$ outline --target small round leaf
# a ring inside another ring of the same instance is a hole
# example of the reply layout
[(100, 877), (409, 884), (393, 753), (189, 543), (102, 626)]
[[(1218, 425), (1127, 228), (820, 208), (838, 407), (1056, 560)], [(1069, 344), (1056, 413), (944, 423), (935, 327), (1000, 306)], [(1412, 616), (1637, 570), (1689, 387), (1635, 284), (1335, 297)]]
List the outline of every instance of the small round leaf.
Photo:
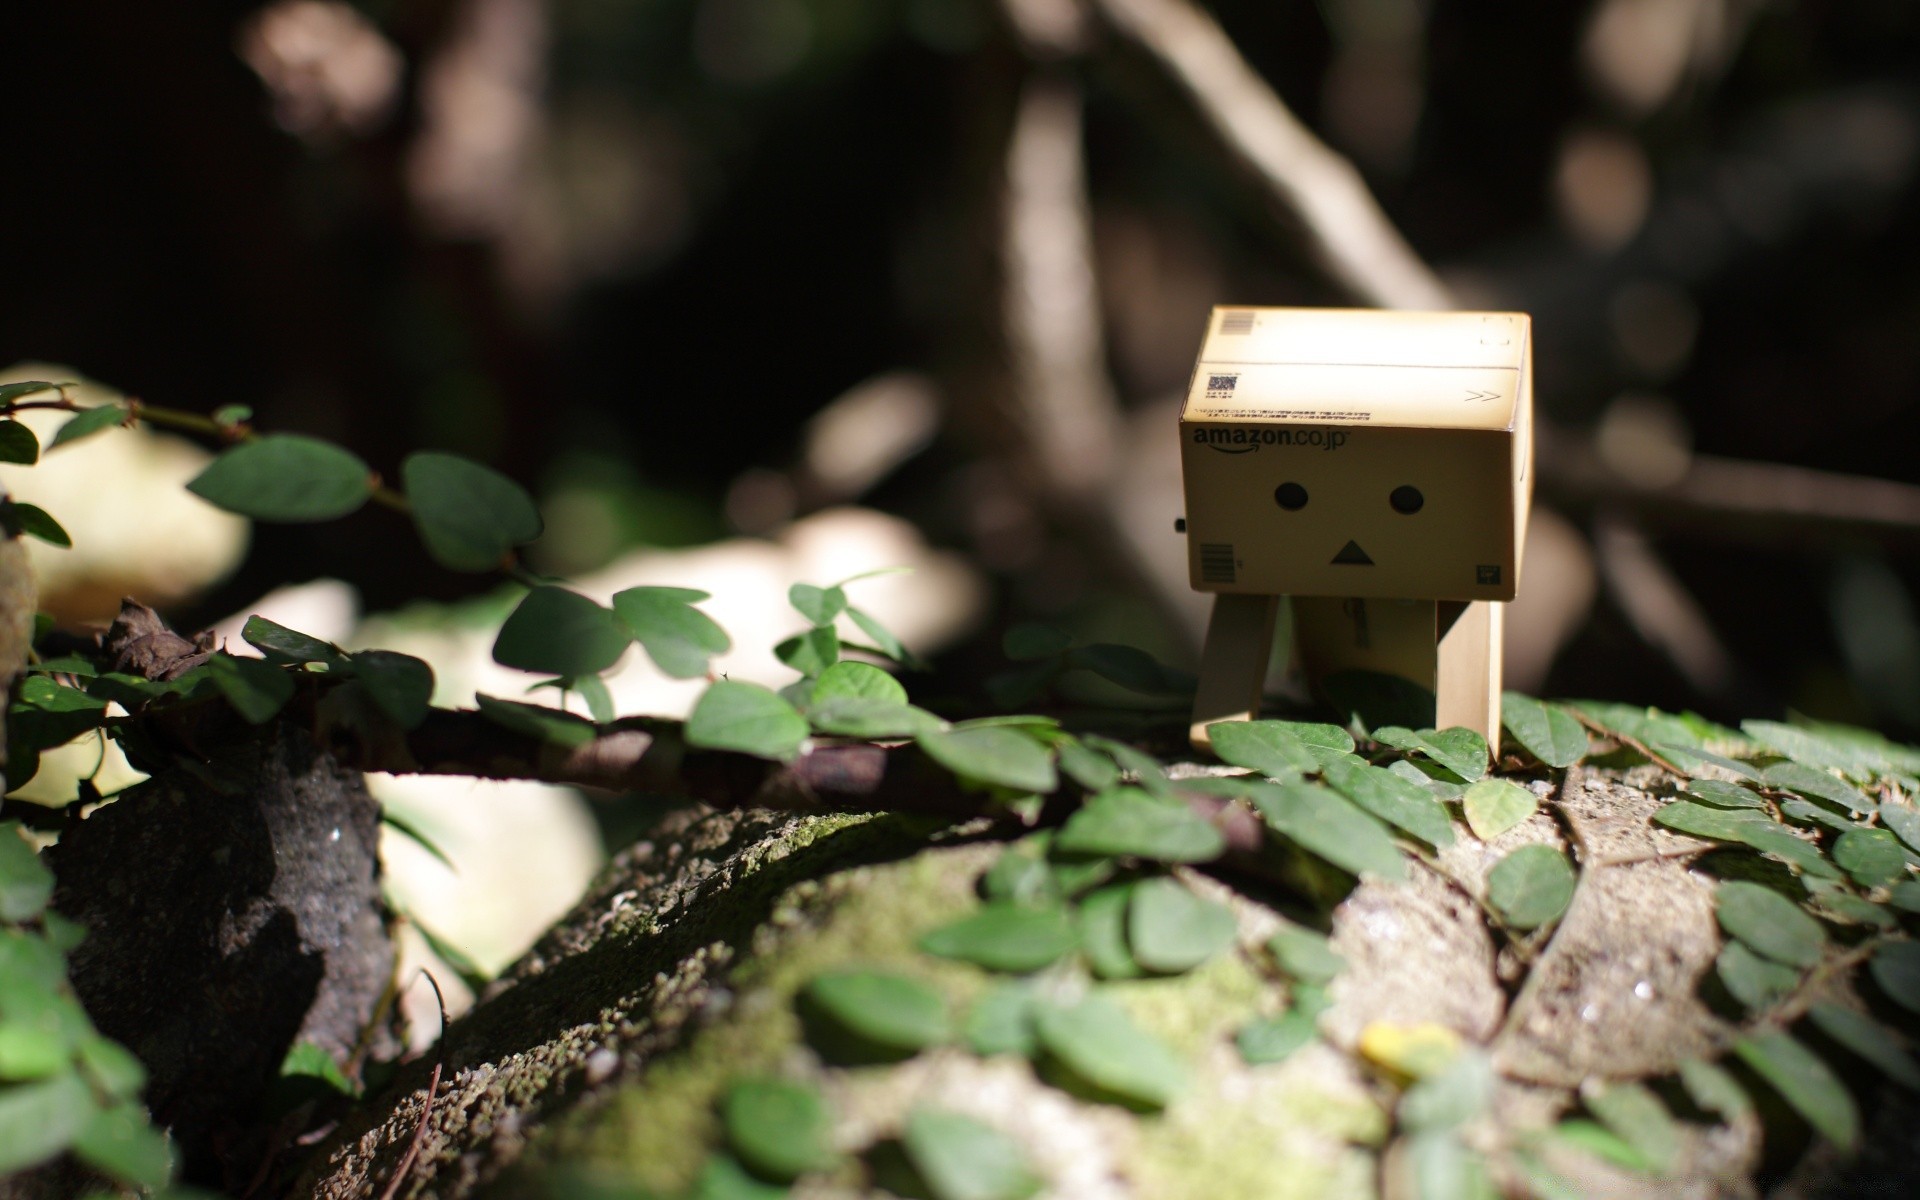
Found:
[(988, 903), (975, 913), (924, 934), (917, 944), (926, 952), (1007, 973), (1030, 973), (1050, 965), (1076, 946), (1076, 935), (1064, 910), (1003, 902)]
[(1038, 741), (1017, 729), (990, 726), (921, 733), (915, 741), (928, 756), (958, 775), (984, 783), (1032, 793), (1049, 794), (1058, 784), (1050, 750)]
[(371, 471), (360, 458), (331, 443), (299, 434), (274, 434), (228, 448), (187, 485), (188, 489), (221, 509), (260, 520), (290, 522), (314, 522), (345, 516), (361, 507), (372, 493)]
[(1024, 1200), (1038, 1192), (1044, 1181), (1032, 1171), (1023, 1147), (1011, 1136), (968, 1116), (921, 1108), (908, 1116), (901, 1138), (907, 1157), (931, 1191), (933, 1200)]
[(531, 589), (499, 629), (491, 656), (502, 665), (531, 672), (568, 678), (585, 675), (597, 675), (618, 661), (632, 640), (631, 634), (610, 610), (577, 593), (555, 586), (542, 586)]
[(540, 537), (543, 526), (540, 513), (526, 490), (507, 476), (459, 455), (440, 452), (416, 452), (402, 463), (401, 476), (412, 517), (429, 555), (443, 566), (460, 571), (485, 571), (497, 568), (512, 548)]
[(740, 681), (722, 680), (710, 685), (697, 701), (684, 726), (684, 735), (689, 745), (708, 749), (736, 751), (782, 761), (796, 754), (809, 733), (806, 719), (788, 702), (764, 686)]
[(1127, 917), (1128, 938), (1134, 959), (1148, 970), (1163, 974), (1175, 974), (1190, 970), (1232, 945), (1238, 928), (1233, 913), (1224, 906), (1198, 896), (1176, 880), (1160, 877), (1140, 881), (1132, 890)]
[(1573, 897), (1577, 880), (1574, 869), (1563, 854), (1554, 847), (1536, 844), (1523, 847), (1507, 855), (1490, 870), (1488, 877), (1488, 901), (1507, 924), (1520, 929), (1532, 929), (1558, 918), (1565, 910)]
[(1042, 1008), (1035, 1022), (1039, 1043), (1058, 1063), (1097, 1089), (1138, 1104), (1160, 1108), (1169, 1102), (1185, 1083), (1186, 1070), (1165, 1044), (1139, 1028), (1115, 1002), (1095, 993), (1069, 1008)]
[(750, 1079), (735, 1082), (722, 1101), (722, 1122), (730, 1148), (746, 1166), (768, 1178), (788, 1182), (809, 1171), (821, 1169), (833, 1163), (833, 1155), (829, 1144), (830, 1118), (825, 1104), (814, 1088), (774, 1079)]
[(1468, 788), (1463, 798), (1464, 813), (1469, 826), (1477, 837), (1484, 841), (1490, 841), (1528, 819), (1537, 811), (1539, 802), (1532, 792), (1508, 780), (1491, 778), (1474, 783)]
[(1799, 905), (1766, 886), (1743, 881), (1722, 882), (1715, 893), (1716, 915), (1723, 929), (1750, 949), (1773, 961), (1803, 969), (1819, 961), (1826, 943), (1826, 935), (1820, 924)]
[(920, 981), (882, 971), (835, 971), (814, 978), (803, 993), (816, 1008), (848, 1032), (889, 1050), (914, 1051), (949, 1040), (953, 1032), (942, 993)]

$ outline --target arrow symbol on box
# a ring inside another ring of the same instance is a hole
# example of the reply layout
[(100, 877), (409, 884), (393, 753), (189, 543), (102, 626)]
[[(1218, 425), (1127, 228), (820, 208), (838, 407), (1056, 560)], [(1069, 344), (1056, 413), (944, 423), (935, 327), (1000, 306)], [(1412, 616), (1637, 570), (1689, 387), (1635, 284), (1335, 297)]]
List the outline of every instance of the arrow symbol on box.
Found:
[(1497, 394), (1473, 389), (1465, 399), (1468, 401), (1479, 401), (1484, 402), (1493, 400), (1497, 398)]

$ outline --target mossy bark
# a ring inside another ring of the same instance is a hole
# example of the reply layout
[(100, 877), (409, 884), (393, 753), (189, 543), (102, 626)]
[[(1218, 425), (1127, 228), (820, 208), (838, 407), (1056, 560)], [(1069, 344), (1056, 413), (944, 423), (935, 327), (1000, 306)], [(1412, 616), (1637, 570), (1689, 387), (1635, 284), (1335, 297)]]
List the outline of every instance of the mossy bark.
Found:
[[(895, 1137), (908, 1110), (925, 1104), (971, 1114), (1016, 1137), (1049, 1185), (1046, 1195), (1068, 1199), (1411, 1196), (1392, 1118), (1399, 1085), (1359, 1053), (1363, 1030), (1383, 1024), (1440, 1026), (1489, 1052), (1501, 1075), (1489, 1111), (1461, 1133), (1490, 1159), (1577, 1109), (1583, 1084), (1669, 1076), (1683, 1059), (1720, 1056), (1737, 1029), (1703, 984), (1721, 940), (1711, 912), (1712, 880), (1691, 866), (1702, 845), (1648, 823), (1665, 787), (1654, 771), (1575, 769), (1561, 783), (1535, 782), (1549, 804), (1489, 844), (1468, 835), (1416, 864), (1409, 883), (1360, 882), (1331, 911), (1333, 947), (1346, 958), (1313, 1044), (1277, 1065), (1246, 1066), (1233, 1046), (1236, 1029), (1289, 1003), (1288, 984), (1265, 969), (1258, 949), (1281, 919), (1313, 920), (1312, 902), (1249, 882), (1181, 872), (1191, 885), (1233, 907), (1240, 949), (1183, 976), (1101, 984), (1144, 1029), (1170, 1044), (1189, 1065), (1188, 1084), (1163, 1112), (1141, 1112), (1084, 1096), (1021, 1056), (980, 1057), (954, 1045), (883, 1066), (834, 1067), (811, 1050), (793, 998), (820, 969), (881, 966), (934, 984), (961, 1015), (995, 980), (916, 950), (918, 934), (977, 905), (976, 882), (1002, 848), (995, 830), (890, 817), (793, 818), (758, 812), (699, 815), (622, 855), (576, 911), (449, 1031), (442, 1046), (316, 1149), (290, 1194), (332, 1199), (383, 1194), (418, 1132), (421, 1150), (395, 1194), (436, 1197), (684, 1193), (723, 1137), (715, 1105), (730, 1080), (764, 1073), (813, 1082), (829, 1100), (841, 1166), (804, 1179), (794, 1195), (819, 1198), (873, 1195), (862, 1157)], [(1685, 1121), (1673, 1165), (1656, 1178), (1546, 1142), (1540, 1157), (1588, 1196), (1655, 1196), (1836, 1195), (1868, 1178), (1900, 1187), (1919, 1178), (1904, 1138), (1884, 1139), (1850, 1169), (1816, 1155), (1791, 1170), (1803, 1142), (1762, 1142), (1758, 1117)], [(1566, 847), (1582, 865), (1580, 890), (1559, 926), (1537, 937), (1503, 935), (1482, 907), (1491, 863), (1532, 841)], [(437, 1058), (445, 1080), (427, 1112), (427, 1076)], [(1854, 1004), (1843, 983), (1830, 996)]]

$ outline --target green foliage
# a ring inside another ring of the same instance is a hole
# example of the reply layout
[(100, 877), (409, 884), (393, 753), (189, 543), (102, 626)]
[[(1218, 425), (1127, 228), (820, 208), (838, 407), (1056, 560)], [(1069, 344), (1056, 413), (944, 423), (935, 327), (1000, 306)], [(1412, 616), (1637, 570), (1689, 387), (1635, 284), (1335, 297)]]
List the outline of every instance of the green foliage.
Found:
[(1168, 1104), (1185, 1083), (1186, 1071), (1167, 1046), (1141, 1029), (1112, 1001), (1095, 993), (1068, 1007), (1042, 1007), (1036, 1018), (1037, 1041), (1050, 1059), (1092, 1088), (1124, 1101), (1154, 1108)]
[(597, 734), (593, 724), (579, 717), (553, 708), (526, 704), (479, 694), (476, 698), (476, 705), (482, 716), (508, 730), (541, 741), (567, 747), (577, 747), (592, 741)]
[(1532, 929), (1557, 919), (1566, 909), (1574, 894), (1577, 878), (1573, 867), (1559, 850), (1551, 846), (1537, 844), (1522, 847), (1505, 856), (1488, 872), (1488, 903), (1509, 926), (1519, 929)]
[(1180, 882), (1164, 876), (1141, 881), (1132, 888), (1127, 911), (1127, 935), (1132, 958), (1148, 971), (1171, 975), (1192, 969), (1233, 945), (1237, 926), (1233, 913), (1222, 905), (1195, 895)]
[(1453, 845), (1454, 835), (1446, 811), (1430, 792), (1388, 771), (1351, 759), (1329, 761), (1323, 775), (1330, 786), (1365, 811), (1435, 847)]
[(829, 1143), (830, 1119), (826, 1105), (816, 1090), (804, 1085), (778, 1079), (748, 1079), (735, 1082), (722, 1099), (721, 1116), (729, 1148), (751, 1170), (771, 1180), (789, 1182), (810, 1171), (824, 1169), (835, 1160)]
[(575, 592), (554, 586), (540, 586), (529, 591), (502, 625), (491, 652), (495, 661), (505, 666), (548, 675), (571, 677), (597, 674), (615, 665), (634, 637), (611, 610)]
[(1507, 692), (1502, 695), (1501, 721), (1514, 739), (1539, 761), (1553, 768), (1565, 768), (1578, 762), (1588, 753), (1589, 743), (1587, 732), (1577, 719), (1560, 707), (1547, 705), (1517, 692)]
[(1716, 958), (1715, 969), (1717, 978), (1732, 997), (1749, 1010), (1758, 1011), (1767, 1009), (1790, 992), (1799, 979), (1799, 970), (1764, 959), (1740, 941), (1727, 943)]
[(1633, 1149), (1652, 1171), (1665, 1172), (1679, 1153), (1681, 1136), (1678, 1126), (1660, 1099), (1647, 1086), (1632, 1082), (1617, 1082), (1590, 1087), (1582, 1093), (1585, 1105), (1603, 1124)]
[(69, 548), (73, 545), (71, 537), (55, 518), (37, 505), (0, 498), (0, 529), (9, 537), (32, 536), (60, 548)]
[(1716, 916), (1723, 929), (1757, 954), (1776, 962), (1804, 969), (1820, 960), (1826, 944), (1825, 930), (1796, 903), (1767, 887), (1741, 880), (1721, 883), (1716, 891)]
[(943, 995), (928, 984), (890, 972), (843, 970), (815, 977), (802, 993), (817, 1010), (836, 1023), (843, 1031), (881, 1048), (893, 1051), (916, 1051), (948, 1040), (954, 1035)]
[(1225, 839), (1218, 829), (1180, 802), (1159, 799), (1139, 788), (1120, 786), (1103, 791), (1086, 800), (1061, 829), (1054, 843), (1061, 851), (1100, 856), (1129, 856), (1170, 863), (1194, 863), (1210, 861), (1225, 852)]
[(763, 686), (739, 681), (723, 680), (712, 684), (700, 697), (685, 724), (684, 735), (689, 746), (717, 750), (732, 750), (774, 760), (793, 758), (808, 735), (807, 721), (791, 704)]
[(1869, 972), (1876, 985), (1895, 1003), (1913, 1012), (1920, 1013), (1920, 943), (1906, 940), (1885, 942), (1875, 951), (1869, 962)]
[[(188, 490), (224, 510), (259, 520), (285, 522), (311, 522), (335, 519), (358, 510), (373, 493), (374, 480), (369, 467), (355, 455), (328, 442), (298, 434), (274, 434), (241, 443), (225, 451), (187, 484)], [(66, 440), (68, 431), (91, 414), (84, 414), (65, 426), (55, 440), (56, 447)]]
[(900, 1139), (909, 1160), (930, 1189), (933, 1200), (1024, 1200), (1038, 1192), (1045, 1182), (1031, 1169), (1025, 1152), (1014, 1139), (991, 1126), (967, 1116), (930, 1109), (918, 1109), (909, 1114)]
[(1845, 1087), (1820, 1058), (1783, 1031), (1763, 1031), (1736, 1041), (1733, 1051), (1815, 1129), (1841, 1149), (1851, 1149), (1858, 1141), (1860, 1120), (1857, 1106)]
[(287, 672), (262, 660), (237, 657), (222, 653), (209, 658), (204, 668), (232, 707), (249, 723), (259, 725), (271, 720), (292, 699), (295, 692), (295, 681)]
[(79, 410), (75, 416), (66, 421), (56, 433), (47, 449), (52, 450), (124, 423), (128, 418), (128, 411), (123, 405), (109, 404), (87, 409)]
[(990, 970), (1012, 973), (1030, 973), (1051, 965), (1074, 948), (1078, 939), (1067, 913), (1056, 907), (1039, 907), (1007, 902), (989, 903), (974, 913), (921, 936), (920, 948), (933, 955), (972, 963)]
[(1245, 1063), (1256, 1066), (1281, 1062), (1315, 1039), (1318, 1033), (1315, 1018), (1296, 1008), (1276, 1016), (1257, 1020), (1243, 1027), (1236, 1036), (1236, 1047)]
[(544, 523), (532, 499), (520, 485), (496, 471), (455, 454), (417, 451), (402, 462), (401, 477), (412, 518), (427, 553), (439, 564), (458, 571), (486, 571), (500, 567), (515, 547), (540, 537)]
[(1277, 721), (1236, 721), (1211, 724), (1207, 730), (1215, 754), (1224, 762), (1256, 771), (1272, 779), (1290, 782), (1317, 768), (1319, 764), (1296, 733), (1287, 727), (1288, 723)]
[(1478, 732), (1462, 728), (1413, 730), (1397, 726), (1384, 726), (1373, 731), (1373, 739), (1379, 743), (1422, 755), (1467, 782), (1478, 780), (1486, 772), (1489, 750), (1486, 741)]
[(54, 879), (25, 838), (18, 822), (0, 822), (0, 921), (22, 922), (39, 918), (54, 889)]
[(1282, 971), (1291, 978), (1307, 983), (1322, 984), (1330, 981), (1345, 965), (1345, 960), (1332, 949), (1326, 936), (1300, 926), (1288, 925), (1272, 936), (1266, 945)]
[(1493, 1095), (1495, 1076), (1491, 1061), (1485, 1054), (1475, 1051), (1466, 1051), (1455, 1055), (1446, 1065), (1414, 1082), (1402, 1096), (1396, 1115), (1402, 1127), (1418, 1132), (1451, 1130), (1467, 1123), (1485, 1111)]
[(989, 725), (929, 731), (917, 735), (916, 743), (929, 757), (962, 778), (975, 783), (1003, 787), (1019, 793), (1050, 793), (1058, 784), (1051, 754), (1046, 746), (1020, 729)]
[(1828, 1037), (1909, 1090), (1920, 1091), (1920, 1068), (1895, 1035), (1867, 1014), (1831, 1003), (1819, 1003), (1809, 1009), (1808, 1016), (1813, 1025)]
[(1532, 792), (1508, 780), (1494, 778), (1481, 780), (1468, 787), (1463, 799), (1464, 816), (1474, 835), (1484, 841), (1490, 841), (1527, 820), (1538, 810), (1539, 802)]
[(1394, 881), (1406, 878), (1403, 858), (1384, 827), (1372, 817), (1356, 809), (1346, 799), (1325, 788), (1309, 785), (1285, 785), (1253, 795), (1254, 804), (1272, 830), (1330, 863), (1356, 874), (1371, 874)]
[(674, 679), (698, 678), (708, 673), (711, 658), (731, 649), (731, 640), (718, 624), (692, 605), (709, 598), (708, 593), (690, 589), (663, 587), (636, 587), (619, 592), (612, 597), (613, 610), (659, 669)]
[(1002, 982), (983, 994), (970, 1011), (964, 1024), (963, 1037), (971, 1052), (984, 1057), (1008, 1053), (1030, 1058), (1035, 1052), (1036, 1046), (1033, 1023), (1038, 997), (1032, 986), (1024, 980)]

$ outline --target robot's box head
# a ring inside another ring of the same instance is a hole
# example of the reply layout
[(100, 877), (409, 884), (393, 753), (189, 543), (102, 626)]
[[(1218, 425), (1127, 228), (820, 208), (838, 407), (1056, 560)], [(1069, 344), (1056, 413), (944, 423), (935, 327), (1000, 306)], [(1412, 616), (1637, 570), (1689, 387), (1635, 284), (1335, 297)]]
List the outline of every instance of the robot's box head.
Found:
[(1180, 421), (1191, 581), (1196, 589), (1214, 592), (1505, 601), (1515, 596), (1532, 483), (1530, 318), (1516, 313), (1436, 313), (1274, 308), (1215, 308)]

